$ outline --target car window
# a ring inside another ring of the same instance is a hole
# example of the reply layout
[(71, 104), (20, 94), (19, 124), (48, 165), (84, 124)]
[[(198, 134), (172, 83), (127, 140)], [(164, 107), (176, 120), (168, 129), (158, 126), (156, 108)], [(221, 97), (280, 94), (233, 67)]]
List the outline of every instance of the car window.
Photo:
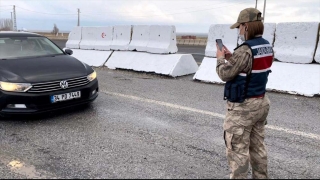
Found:
[(59, 49), (56, 45), (46, 38), (44, 37), (7, 37), (5, 38), (0, 38), (0, 59), (10, 59), (37, 56), (44, 56), (53, 55), (64, 54), (62, 50)]

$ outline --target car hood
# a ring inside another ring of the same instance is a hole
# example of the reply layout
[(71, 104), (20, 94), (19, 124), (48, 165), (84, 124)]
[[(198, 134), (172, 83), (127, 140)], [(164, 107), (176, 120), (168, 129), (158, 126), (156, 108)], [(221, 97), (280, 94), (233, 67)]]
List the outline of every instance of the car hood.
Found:
[(16, 59), (0, 60), (0, 81), (7, 81), (17, 83), (31, 83), (44, 82), (56, 80), (61, 80), (71, 78), (79, 77), (88, 75), (87, 69), (85, 65), (81, 62), (73, 57), (68, 55), (56, 55), (58, 56), (42, 57), (36, 57), (30, 58)]

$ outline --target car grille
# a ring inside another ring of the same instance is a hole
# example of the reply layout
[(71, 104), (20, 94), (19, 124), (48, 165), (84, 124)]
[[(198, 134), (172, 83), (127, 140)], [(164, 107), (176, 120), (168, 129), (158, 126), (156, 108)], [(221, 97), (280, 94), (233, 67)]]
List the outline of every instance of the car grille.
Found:
[[(51, 82), (37, 83), (33, 83), (32, 86), (32, 88), (26, 92), (40, 93), (43, 92), (47, 92), (61, 90), (66, 90), (60, 87), (60, 82), (62, 81), (53, 81)], [(68, 82), (68, 87), (65, 89), (69, 89), (86, 85), (90, 82), (89, 81), (87, 78), (87, 76), (83, 77), (82, 77), (70, 79), (63, 80)]]

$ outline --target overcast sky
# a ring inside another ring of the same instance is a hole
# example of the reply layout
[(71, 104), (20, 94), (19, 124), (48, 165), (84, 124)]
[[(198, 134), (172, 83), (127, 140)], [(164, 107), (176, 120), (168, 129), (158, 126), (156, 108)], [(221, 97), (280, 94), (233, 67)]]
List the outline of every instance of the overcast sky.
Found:
[[(61, 31), (70, 31), (73, 27), (77, 25), (77, 9), (80, 8), (80, 26), (87, 26), (127, 25), (147, 25), (158, 24), (175, 25), (178, 32), (184, 32), (207, 33), (211, 24), (230, 24), (235, 23), (241, 10), (248, 7), (255, 7), (256, 0), (0, 0), (0, 19), (7, 18), (11, 18), (11, 13), (14, 5), (16, 6), (17, 28), (20, 29), (24, 28), (28, 30), (52, 30), (54, 22)], [(267, 0), (265, 15), (265, 23), (294, 22), (320, 22), (320, 0)], [(258, 9), (263, 13), (264, 0), (258, 0)]]

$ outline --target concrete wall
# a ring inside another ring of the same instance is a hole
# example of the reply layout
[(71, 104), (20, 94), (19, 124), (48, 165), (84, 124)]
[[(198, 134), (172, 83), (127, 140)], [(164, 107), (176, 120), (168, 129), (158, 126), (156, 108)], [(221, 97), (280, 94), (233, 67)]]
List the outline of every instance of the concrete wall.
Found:
[[(67, 40), (68, 38), (69, 33), (59, 33), (58, 36), (51, 33), (46, 33), (38, 32), (34, 32), (47, 37), (50, 39), (55, 40), (55, 39), (60, 40)], [(193, 40), (197, 43), (196, 44), (192, 44), (192, 45), (199, 46), (206, 46), (207, 40), (207, 38), (203, 37), (197, 37), (196, 35), (196, 39)], [(177, 36), (177, 45), (191, 45), (189, 42), (190, 39), (182, 39), (182, 36)], [(200, 42), (198, 43), (196, 42)]]

